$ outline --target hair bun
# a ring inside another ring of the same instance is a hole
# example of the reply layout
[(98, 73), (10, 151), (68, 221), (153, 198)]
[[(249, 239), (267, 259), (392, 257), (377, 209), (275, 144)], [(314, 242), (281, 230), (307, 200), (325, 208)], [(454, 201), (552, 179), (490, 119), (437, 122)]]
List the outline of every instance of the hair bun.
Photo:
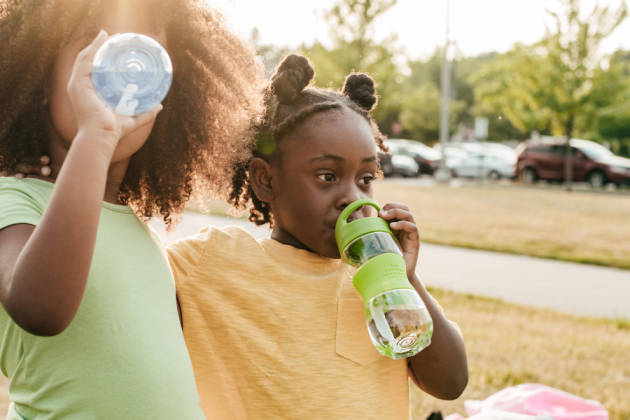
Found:
[(374, 80), (368, 75), (364, 73), (354, 73), (347, 76), (342, 90), (343, 94), (348, 97), (362, 108), (370, 112), (375, 106), (378, 100), (376, 93)]
[(292, 54), (283, 59), (272, 79), (271, 84), (275, 94), (278, 98), (280, 102), (290, 102), (294, 100), (300, 92), (309, 85), (315, 74), (314, 68), (312, 64), (306, 57), (300, 55)]

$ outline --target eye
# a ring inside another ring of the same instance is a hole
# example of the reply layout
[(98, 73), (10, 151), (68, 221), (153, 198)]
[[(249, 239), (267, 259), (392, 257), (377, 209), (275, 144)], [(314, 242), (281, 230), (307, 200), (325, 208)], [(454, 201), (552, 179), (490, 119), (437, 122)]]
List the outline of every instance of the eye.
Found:
[(323, 173), (316, 176), (321, 180), (325, 182), (334, 182), (336, 179), (335, 175), (332, 173)]
[(368, 176), (360, 178), (359, 183), (366, 186), (372, 184), (370, 183), (374, 180), (374, 176), (373, 175), (369, 175), (371, 176)]

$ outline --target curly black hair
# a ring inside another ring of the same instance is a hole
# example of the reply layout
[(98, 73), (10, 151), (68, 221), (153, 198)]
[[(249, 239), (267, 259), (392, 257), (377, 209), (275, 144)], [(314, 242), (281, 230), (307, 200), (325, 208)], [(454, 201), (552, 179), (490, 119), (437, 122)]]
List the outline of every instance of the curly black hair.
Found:
[[(317, 113), (345, 110), (349, 110), (358, 114), (370, 125), (376, 143), (380, 150), (387, 152), (388, 148), (384, 143), (386, 136), (381, 133), (375, 121), (369, 114), (376, 106), (378, 99), (374, 80), (366, 73), (353, 73), (347, 76), (341, 91), (308, 87), (315, 75), (312, 63), (304, 56), (293, 54), (285, 57), (279, 65), (266, 92), (266, 114), (263, 122), (258, 129), (256, 147), (253, 156), (262, 158), (268, 161), (280, 159), (282, 151), (280, 147), (282, 140), (295, 134), (300, 130), (307, 128), (304, 124), (308, 118)], [(267, 224), (272, 228), (274, 222), (270, 205), (258, 199), (251, 186), (248, 170), (251, 159), (236, 165), (232, 183), (232, 191), (228, 201), (238, 213), (243, 211), (251, 204), (249, 220), (259, 226)]]
[[(164, 30), (168, 40), (167, 49), (174, 66), (172, 87), (164, 102), (164, 106), (146, 143), (132, 158), (119, 193), (119, 201), (130, 205), (144, 221), (159, 215), (169, 227), (173, 227), (191, 196), (204, 194), (228, 199), (234, 169), (241, 161), (249, 159), (254, 142), (254, 128), (264, 113), (263, 105), (265, 84), (262, 67), (248, 42), (231, 31), (222, 14), (202, 0), (135, 0), (129, 4), (139, 9), (157, 31)], [(57, 54), (68, 42), (71, 35), (80, 23), (87, 21), (93, 33), (87, 35), (89, 40), (96, 36), (108, 0), (0, 0), (0, 171), (14, 169), (18, 162), (35, 162), (39, 157), (48, 153), (44, 122), (46, 111), (44, 86)]]

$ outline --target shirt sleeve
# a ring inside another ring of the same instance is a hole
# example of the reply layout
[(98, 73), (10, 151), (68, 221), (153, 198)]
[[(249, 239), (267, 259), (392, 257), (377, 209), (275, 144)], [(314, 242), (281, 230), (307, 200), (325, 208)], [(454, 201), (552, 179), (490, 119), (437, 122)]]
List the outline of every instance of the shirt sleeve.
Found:
[(38, 197), (37, 193), (26, 185), (16, 179), (6, 179), (0, 182), (0, 230), (13, 225), (22, 224), (27, 224), (37, 226), (43, 214), (45, 207), (42, 197)]
[(205, 227), (196, 235), (179, 240), (171, 244), (166, 247), (170, 266), (174, 277), (176, 288), (181, 287), (191, 276), (197, 267), (204, 254), (209, 237), (211, 232), (211, 228)]

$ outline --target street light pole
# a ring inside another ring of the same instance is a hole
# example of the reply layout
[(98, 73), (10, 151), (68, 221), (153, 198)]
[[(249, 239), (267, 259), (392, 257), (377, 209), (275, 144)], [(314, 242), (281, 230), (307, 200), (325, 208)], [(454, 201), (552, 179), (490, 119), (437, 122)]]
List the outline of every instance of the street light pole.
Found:
[(440, 124), (440, 143), (442, 148), (443, 156), (439, 164), (439, 168), (436, 174), (437, 181), (445, 181), (449, 180), (451, 175), (446, 165), (445, 147), (449, 139), (449, 116), (450, 94), (450, 64), (448, 58), (448, 50), (450, 45), (449, 36), (449, 24), (450, 0), (446, 1), (446, 39), (443, 54), (441, 88), (441, 101)]

